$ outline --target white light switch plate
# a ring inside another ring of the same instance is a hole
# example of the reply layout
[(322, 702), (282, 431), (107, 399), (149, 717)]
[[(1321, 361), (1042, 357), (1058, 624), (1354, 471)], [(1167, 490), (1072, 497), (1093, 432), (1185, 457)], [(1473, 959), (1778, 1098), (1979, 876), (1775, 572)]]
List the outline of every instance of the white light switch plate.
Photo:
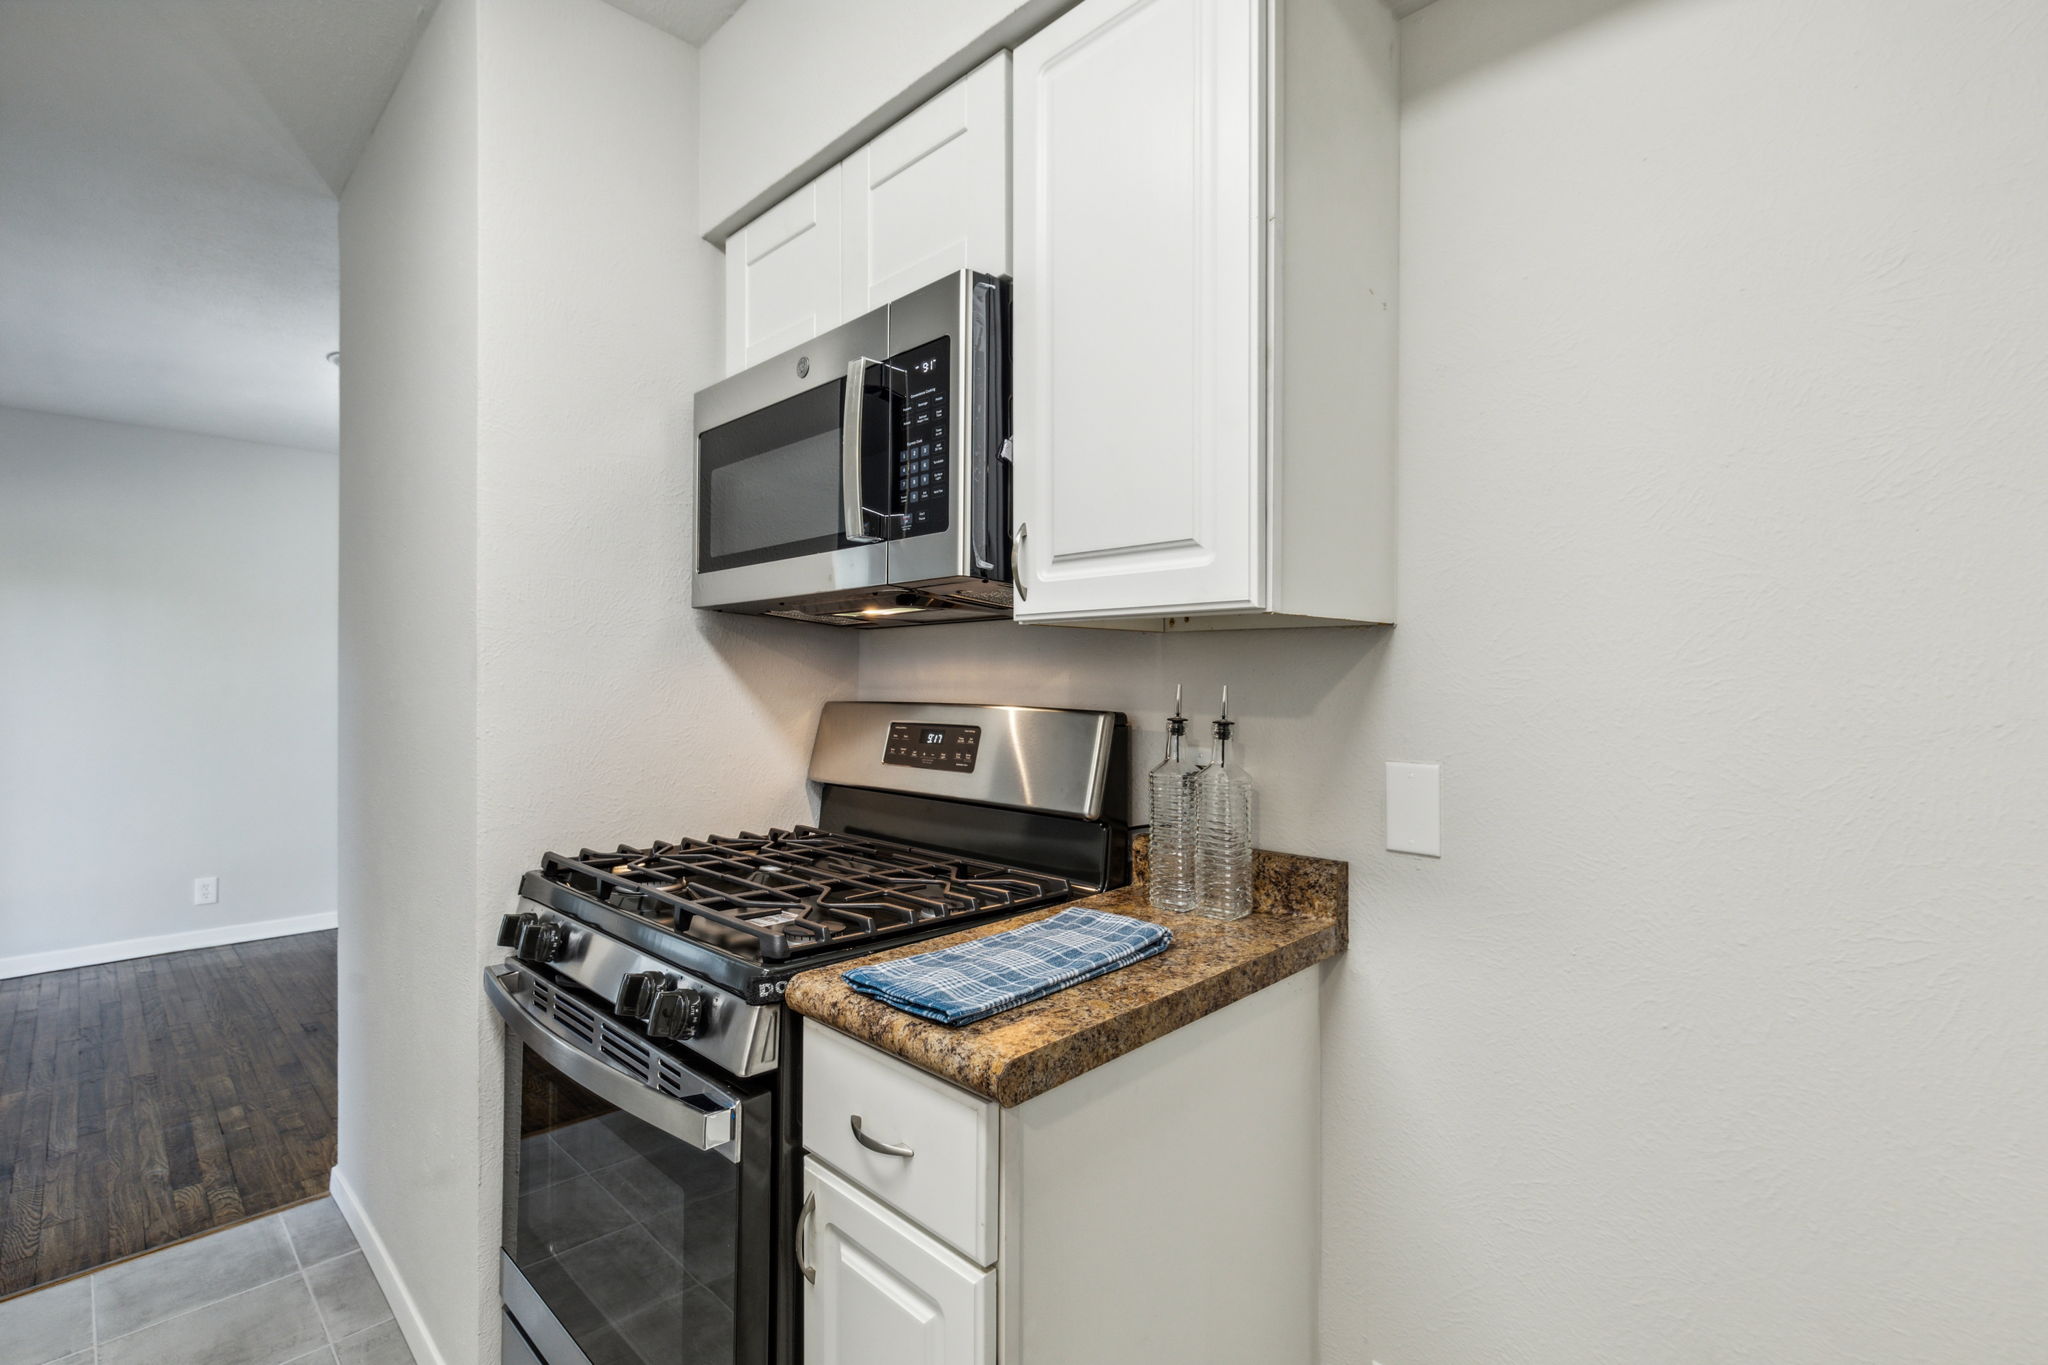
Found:
[(1440, 765), (1431, 763), (1387, 762), (1386, 767), (1386, 847), (1391, 851), (1441, 857), (1439, 802)]

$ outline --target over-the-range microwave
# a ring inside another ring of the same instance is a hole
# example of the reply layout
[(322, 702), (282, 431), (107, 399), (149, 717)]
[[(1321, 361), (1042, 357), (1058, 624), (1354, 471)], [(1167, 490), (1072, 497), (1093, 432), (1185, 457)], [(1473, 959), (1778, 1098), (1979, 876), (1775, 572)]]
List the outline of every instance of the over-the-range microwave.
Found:
[(696, 396), (696, 607), (866, 628), (1007, 617), (1011, 611), (1008, 282), (963, 270), (705, 389)]

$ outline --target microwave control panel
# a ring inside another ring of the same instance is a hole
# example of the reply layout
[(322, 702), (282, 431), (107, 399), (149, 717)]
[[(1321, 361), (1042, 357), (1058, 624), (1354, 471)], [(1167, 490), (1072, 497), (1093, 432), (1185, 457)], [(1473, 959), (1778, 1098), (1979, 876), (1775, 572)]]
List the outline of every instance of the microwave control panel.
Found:
[(981, 727), (891, 722), (884, 757), (885, 764), (965, 772), (973, 772), (978, 752)]
[(940, 338), (891, 357), (890, 364), (905, 373), (905, 389), (896, 442), (895, 510), (909, 518), (900, 535), (913, 536), (948, 530), (950, 473), (949, 435), (951, 338)]

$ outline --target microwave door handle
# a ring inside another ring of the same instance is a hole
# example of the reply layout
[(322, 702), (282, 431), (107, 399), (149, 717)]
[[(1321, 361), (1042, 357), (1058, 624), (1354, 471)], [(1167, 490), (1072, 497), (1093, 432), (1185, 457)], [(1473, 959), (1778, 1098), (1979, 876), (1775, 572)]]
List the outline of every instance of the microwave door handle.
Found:
[[(878, 366), (899, 381), (905, 373), (884, 361), (861, 357), (849, 362), (847, 389), (842, 418), (841, 473), (842, 485), (841, 530), (846, 539), (857, 544), (878, 543), (907, 529), (910, 520), (909, 515), (864, 507), (862, 499), (865, 451), (863, 446), (865, 381), (867, 366)], [(878, 519), (885, 528), (885, 535), (871, 535), (864, 532), (868, 518)]]
[(847, 540), (857, 544), (873, 544), (883, 538), (865, 533), (865, 518), (862, 503), (863, 469), (864, 402), (866, 367), (873, 362), (860, 356), (849, 363), (842, 419), (841, 466), (842, 519), (841, 532)]

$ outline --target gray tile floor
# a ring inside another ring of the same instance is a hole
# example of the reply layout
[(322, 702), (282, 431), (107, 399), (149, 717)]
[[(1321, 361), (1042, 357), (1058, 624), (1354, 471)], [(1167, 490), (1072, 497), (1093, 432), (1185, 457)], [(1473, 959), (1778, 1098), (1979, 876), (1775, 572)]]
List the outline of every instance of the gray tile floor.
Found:
[(413, 1358), (350, 1230), (331, 1200), (324, 1198), (0, 1303), (0, 1365), (353, 1365), (413, 1365)]

